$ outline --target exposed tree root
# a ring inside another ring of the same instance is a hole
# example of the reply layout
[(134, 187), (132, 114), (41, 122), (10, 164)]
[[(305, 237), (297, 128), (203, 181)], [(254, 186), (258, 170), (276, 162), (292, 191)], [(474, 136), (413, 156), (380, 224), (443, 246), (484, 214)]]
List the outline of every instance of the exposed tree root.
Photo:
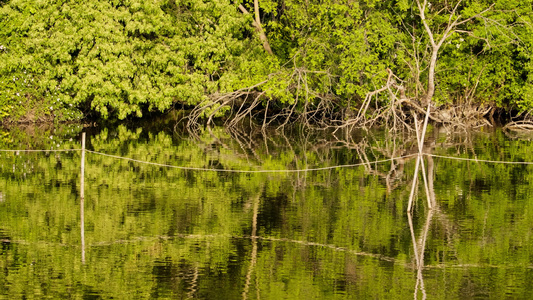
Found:
[[(426, 110), (422, 107), (419, 100), (405, 97), (405, 89), (402, 85), (397, 83), (400, 79), (389, 70), (389, 76), (385, 85), (381, 88), (368, 93), (356, 117), (348, 120), (337, 127), (351, 127), (370, 126), (378, 124), (385, 124), (393, 130), (398, 130), (402, 127), (412, 130), (415, 128), (412, 125), (416, 116), (422, 117), (426, 115)], [(436, 107), (432, 105), (431, 113), (428, 117), (434, 123), (453, 128), (473, 128), (487, 125), (492, 126), (485, 116), (494, 109), (490, 106), (477, 106), (469, 104), (451, 106), (449, 107)], [(389, 98), (388, 105), (382, 107), (369, 114), (369, 109), (372, 99), (375, 99), (377, 107), (378, 98), (378, 94), (388, 92)]]
[(188, 128), (193, 129), (201, 123), (211, 124), (214, 119), (223, 115), (226, 120), (225, 125), (229, 127), (234, 127), (242, 121), (251, 117), (262, 120), (262, 128), (264, 129), (268, 126), (274, 124), (280, 129), (293, 122), (299, 122), (311, 127), (325, 126), (331, 122), (325, 120), (334, 120), (339, 113), (339, 98), (330, 93), (319, 94), (308, 87), (308, 76), (322, 76), (326, 78), (330, 76), (327, 72), (312, 71), (301, 68), (295, 68), (292, 73), (280, 78), (288, 83), (285, 92), (289, 95), (294, 95), (293, 99), (285, 100), (286, 103), (282, 103), (278, 100), (268, 96), (259, 88), (274, 79), (279, 80), (280, 73), (270, 75), (269, 79), (252, 86), (228, 93), (211, 95), (209, 99), (194, 108), (186, 119)]
[[(275, 125), (278, 129), (282, 129), (289, 124), (297, 122), (313, 128), (332, 128), (336, 131), (342, 129), (368, 128), (378, 125), (384, 125), (391, 131), (405, 130), (414, 131), (414, 121), (417, 116), (420, 120), (425, 117), (426, 111), (420, 99), (407, 97), (402, 81), (389, 70), (389, 75), (384, 85), (379, 89), (369, 92), (355, 111), (332, 92), (320, 94), (308, 87), (308, 77), (316, 75), (331, 79), (327, 72), (317, 72), (295, 67), (291, 74), (271, 74), (268, 79), (255, 85), (228, 93), (211, 95), (208, 100), (194, 108), (189, 115), (187, 124), (188, 128), (193, 129), (202, 124), (210, 125), (217, 117), (224, 116), (226, 126), (233, 127), (245, 120), (262, 120), (261, 128), (264, 130), (271, 125)], [(443, 125), (451, 130), (474, 128), (484, 126), (492, 126), (490, 122), (484, 117), (494, 110), (491, 106), (477, 106), (467, 102), (467, 104), (436, 107), (432, 105), (429, 119), (435, 124)], [(271, 81), (275, 76), (277, 80), (287, 80), (286, 93), (295, 96), (287, 103), (282, 103), (272, 98), (263, 90), (263, 86)], [(520, 125), (525, 128), (533, 123), (516, 124), (515, 128)]]

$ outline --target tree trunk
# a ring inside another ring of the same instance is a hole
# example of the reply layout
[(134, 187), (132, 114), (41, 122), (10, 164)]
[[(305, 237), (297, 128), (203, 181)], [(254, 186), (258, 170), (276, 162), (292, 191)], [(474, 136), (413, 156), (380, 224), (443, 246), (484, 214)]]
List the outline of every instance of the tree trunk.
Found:
[(432, 52), (429, 64), (428, 77), (428, 82), (426, 94), (424, 99), (423, 104), (426, 105), (430, 103), (435, 92), (435, 72), (437, 61), (438, 56), (439, 46), (433, 46), (432, 48)]
[[(259, 14), (259, 5), (258, 0), (254, 0), (254, 16), (253, 25), (259, 33), (259, 37), (262, 43), (263, 43), (263, 47), (268, 54), (273, 55), (268, 39), (262, 27)], [(249, 14), (249, 13), (243, 5), (239, 4), (239, 9), (245, 14)]]

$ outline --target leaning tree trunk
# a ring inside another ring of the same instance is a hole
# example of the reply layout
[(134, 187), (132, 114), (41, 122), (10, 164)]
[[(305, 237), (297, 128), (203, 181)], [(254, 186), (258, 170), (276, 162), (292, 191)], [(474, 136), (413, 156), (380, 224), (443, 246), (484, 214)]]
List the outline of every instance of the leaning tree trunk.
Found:
[[(259, 37), (261, 41), (266, 52), (272, 55), (273, 53), (269, 44), (268, 39), (262, 27), (260, 19), (259, 10), (259, 4), (258, 0), (254, 0), (254, 18), (252, 24), (256, 29), (259, 35)], [(239, 4), (239, 9), (245, 14), (250, 14), (242, 4)]]

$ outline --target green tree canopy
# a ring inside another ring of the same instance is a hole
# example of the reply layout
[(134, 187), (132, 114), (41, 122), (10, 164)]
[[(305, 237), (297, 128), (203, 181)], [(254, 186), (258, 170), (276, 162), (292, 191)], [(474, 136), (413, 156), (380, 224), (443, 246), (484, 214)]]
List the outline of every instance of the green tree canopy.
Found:
[(319, 118), (332, 120), (350, 117), (344, 113), (368, 106), (368, 93), (392, 86), (389, 92), (379, 96), (375, 107), (386, 107), (397, 98), (417, 102), (431, 92), (435, 105), (485, 105), (525, 111), (533, 108), (531, 80), (532, 1), (451, 1), (443, 3), (400, 0), (374, 1), (275, 1), (181, 0), (133, 1), (60, 1), (14, 0), (0, 2), (0, 86), (1, 118), (19, 119), (22, 111), (63, 119), (74, 119), (86, 115), (123, 119), (129, 116), (140, 116), (151, 111), (166, 111), (174, 106), (199, 107), (202, 115), (226, 113), (234, 102), (225, 100), (225, 95), (235, 98), (250, 96), (244, 102), (276, 112), (285, 111), (284, 116), (305, 116), (306, 120)]

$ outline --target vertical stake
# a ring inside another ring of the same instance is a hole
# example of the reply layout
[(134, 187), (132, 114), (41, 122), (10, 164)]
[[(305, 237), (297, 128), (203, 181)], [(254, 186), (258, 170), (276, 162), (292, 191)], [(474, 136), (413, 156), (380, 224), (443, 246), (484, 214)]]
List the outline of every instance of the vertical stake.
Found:
[(81, 239), (81, 259), (83, 264), (85, 264), (85, 246), (84, 223), (84, 181), (85, 159), (85, 145), (86, 133), (82, 131), (82, 145), (81, 158), (80, 191), (80, 217)]

